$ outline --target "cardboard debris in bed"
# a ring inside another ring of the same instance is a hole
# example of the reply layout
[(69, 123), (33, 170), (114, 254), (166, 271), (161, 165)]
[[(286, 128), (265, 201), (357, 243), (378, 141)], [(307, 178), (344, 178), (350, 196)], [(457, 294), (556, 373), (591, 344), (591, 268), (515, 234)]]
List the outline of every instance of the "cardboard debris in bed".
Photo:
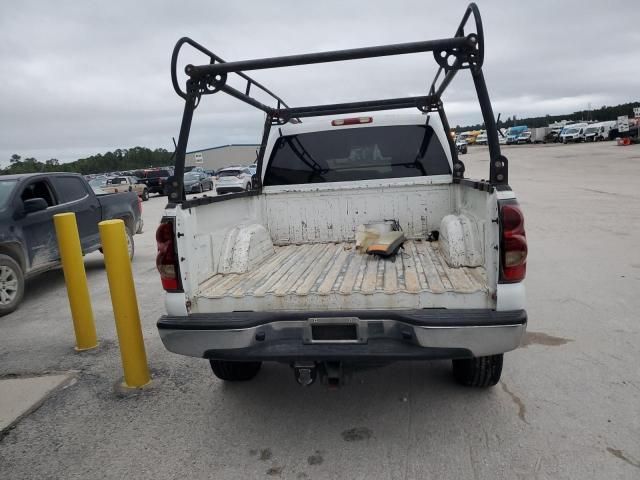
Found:
[(366, 252), (370, 254), (374, 254), (384, 256), (390, 256), (396, 254), (398, 250), (406, 240), (402, 231), (391, 231), (380, 235), (372, 244), (367, 247)]
[(404, 243), (405, 239), (403, 232), (399, 231), (399, 227), (395, 221), (385, 221), (361, 225), (359, 225), (356, 231), (356, 249), (362, 252), (379, 255), (388, 256), (395, 254), (401, 245)]

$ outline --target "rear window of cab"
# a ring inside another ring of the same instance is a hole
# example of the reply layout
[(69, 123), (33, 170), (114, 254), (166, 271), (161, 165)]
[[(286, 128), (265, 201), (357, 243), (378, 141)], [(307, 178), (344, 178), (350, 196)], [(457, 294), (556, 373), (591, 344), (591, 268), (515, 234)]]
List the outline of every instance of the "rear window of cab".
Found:
[(423, 125), (400, 125), (357, 128), (334, 129), (279, 137), (276, 141), (269, 160), (264, 181), (265, 186), (354, 181), (450, 174), (451, 170), (444, 148), (431, 127)]

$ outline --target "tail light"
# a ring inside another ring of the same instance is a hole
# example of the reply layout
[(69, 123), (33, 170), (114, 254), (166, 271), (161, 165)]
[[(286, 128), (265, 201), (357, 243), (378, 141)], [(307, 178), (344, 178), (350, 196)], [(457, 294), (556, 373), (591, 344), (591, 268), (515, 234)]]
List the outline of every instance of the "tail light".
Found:
[(525, 277), (526, 273), (526, 262), (528, 250), (524, 225), (524, 216), (519, 206), (515, 200), (514, 200), (499, 203), (501, 234), (501, 246), (500, 279), (500, 283), (514, 283), (522, 281)]
[(161, 278), (162, 287), (167, 291), (173, 291), (182, 290), (182, 286), (179, 274), (179, 268), (175, 246), (175, 238), (173, 224), (170, 220), (161, 223), (157, 229), (156, 234), (157, 249), (156, 266)]
[(340, 119), (336, 119), (331, 122), (331, 126), (344, 126), (348, 125), (361, 124), (372, 123), (373, 118), (368, 116), (366, 117), (360, 117)]

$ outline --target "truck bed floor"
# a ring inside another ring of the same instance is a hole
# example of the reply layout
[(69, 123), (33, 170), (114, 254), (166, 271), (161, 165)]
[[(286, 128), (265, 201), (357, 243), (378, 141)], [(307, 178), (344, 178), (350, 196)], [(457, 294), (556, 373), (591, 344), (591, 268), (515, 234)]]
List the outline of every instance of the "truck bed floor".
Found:
[(374, 308), (379, 309), (418, 308), (487, 307), (487, 282), (484, 268), (452, 268), (447, 265), (439, 250), (437, 242), (415, 241), (406, 241), (396, 258), (383, 258), (357, 252), (354, 243), (332, 243), (293, 245), (275, 247), (276, 253), (253, 271), (240, 274), (217, 274), (200, 285), (200, 292), (196, 299), (199, 312), (218, 312), (244, 310), (266, 311), (271, 310)]

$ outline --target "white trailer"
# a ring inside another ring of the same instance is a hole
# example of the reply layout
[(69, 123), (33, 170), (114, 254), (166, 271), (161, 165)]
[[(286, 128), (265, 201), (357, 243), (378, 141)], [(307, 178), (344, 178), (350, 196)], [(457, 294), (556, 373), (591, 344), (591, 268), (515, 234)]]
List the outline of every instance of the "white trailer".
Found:
[(539, 127), (530, 129), (531, 133), (531, 143), (546, 143), (546, 139), (548, 135), (551, 131), (551, 128), (547, 127)]

